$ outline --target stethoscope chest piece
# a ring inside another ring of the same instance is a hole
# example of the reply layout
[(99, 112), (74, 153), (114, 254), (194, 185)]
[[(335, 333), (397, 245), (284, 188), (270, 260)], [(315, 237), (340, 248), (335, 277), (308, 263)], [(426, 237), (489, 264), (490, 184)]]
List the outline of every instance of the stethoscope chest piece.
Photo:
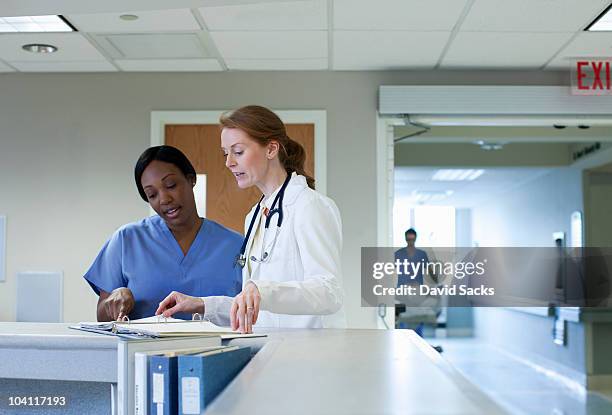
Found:
[(246, 258), (245, 256), (241, 254), (242, 255), (238, 255), (235, 261), (235, 265), (237, 265), (243, 269), (246, 264)]

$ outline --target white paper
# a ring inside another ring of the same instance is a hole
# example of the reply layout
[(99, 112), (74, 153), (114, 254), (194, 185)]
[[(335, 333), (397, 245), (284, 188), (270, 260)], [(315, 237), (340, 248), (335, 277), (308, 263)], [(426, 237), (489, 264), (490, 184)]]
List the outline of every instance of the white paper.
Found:
[(198, 377), (183, 377), (181, 380), (181, 391), (182, 413), (186, 415), (199, 415), (201, 411), (200, 410), (200, 383)]
[(120, 331), (130, 332), (134, 332), (157, 336), (165, 336), (192, 334), (192, 335), (213, 334), (228, 334), (237, 333), (226, 327), (220, 327), (208, 321), (183, 321), (179, 320), (179, 322), (149, 323), (141, 324), (135, 324), (139, 321), (134, 321), (130, 323), (115, 323), (115, 327)]
[(164, 407), (163, 403), (157, 403), (157, 407), (156, 405), (157, 411), (157, 415), (164, 415), (164, 411), (163, 407)]
[(164, 403), (164, 375), (160, 373), (153, 373), (153, 403)]

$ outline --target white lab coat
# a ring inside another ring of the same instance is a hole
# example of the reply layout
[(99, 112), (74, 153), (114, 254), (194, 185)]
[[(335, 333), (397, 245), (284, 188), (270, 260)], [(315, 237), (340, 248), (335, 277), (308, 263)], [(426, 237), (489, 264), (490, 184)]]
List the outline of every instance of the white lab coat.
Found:
[[(252, 262), (250, 275), (247, 265), (243, 269), (243, 285), (250, 281), (256, 284), (261, 295), (260, 310), (256, 327), (316, 328), (327, 327), (344, 327), (343, 295), (340, 258), (342, 247), (341, 221), (338, 209), (333, 201), (308, 187), (304, 176), (293, 173), (285, 191), (283, 203), (283, 221), (278, 238), (267, 262)], [(221, 325), (229, 325), (229, 313), (232, 301), (232, 297), (214, 296), (204, 298), (206, 319)], [(276, 231), (278, 215), (274, 215), (265, 236), (267, 246)], [(255, 229), (252, 230), (246, 249), (246, 255), (260, 257), (260, 252), (250, 252)], [(255, 205), (245, 219), (245, 235), (257, 206)], [(271, 205), (274, 197), (270, 197), (266, 204)]]

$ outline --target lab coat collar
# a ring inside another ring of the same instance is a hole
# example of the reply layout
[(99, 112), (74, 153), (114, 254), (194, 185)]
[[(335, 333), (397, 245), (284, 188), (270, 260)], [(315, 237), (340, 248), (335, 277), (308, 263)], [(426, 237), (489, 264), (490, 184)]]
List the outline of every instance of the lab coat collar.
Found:
[(285, 191), (283, 203), (285, 205), (290, 205), (296, 202), (298, 195), (304, 190), (308, 187), (307, 182), (305, 177), (294, 172), (293, 171), (291, 178)]
[[(284, 197), (283, 201), (283, 205), (289, 205), (294, 204), (296, 200), (299, 193), (307, 187), (306, 177), (293, 172), (286, 188)], [(282, 185), (271, 194), (269, 198), (261, 202), (262, 206), (269, 208), (271, 208), (271, 206)]]

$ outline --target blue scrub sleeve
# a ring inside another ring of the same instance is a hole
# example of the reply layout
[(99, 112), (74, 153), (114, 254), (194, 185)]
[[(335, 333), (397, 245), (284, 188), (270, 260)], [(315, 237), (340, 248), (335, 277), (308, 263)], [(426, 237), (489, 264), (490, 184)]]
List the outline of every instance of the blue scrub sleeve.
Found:
[(123, 240), (121, 230), (117, 230), (103, 247), (84, 277), (98, 296), (101, 290), (111, 293), (114, 289), (127, 286), (127, 282), (123, 276), (122, 267), (122, 256)]

